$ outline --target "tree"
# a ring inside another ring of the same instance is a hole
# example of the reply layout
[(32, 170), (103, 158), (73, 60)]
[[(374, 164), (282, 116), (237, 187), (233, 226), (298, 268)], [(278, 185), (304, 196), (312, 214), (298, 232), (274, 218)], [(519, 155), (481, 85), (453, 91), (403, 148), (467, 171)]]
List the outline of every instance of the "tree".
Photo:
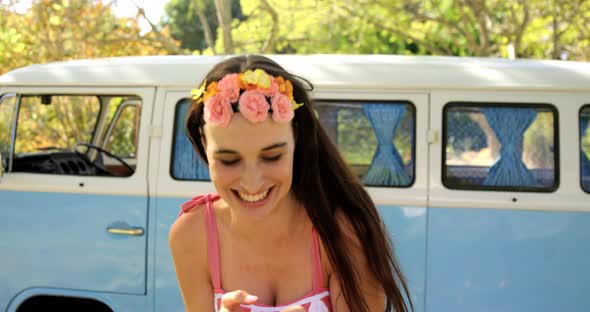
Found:
[[(215, 46), (218, 33), (218, 20), (215, 0), (172, 0), (165, 5), (166, 17), (162, 25), (170, 27), (171, 34), (173, 38), (181, 42), (181, 47), (192, 51), (197, 50), (201, 55), (207, 51), (217, 55), (217, 51), (224, 51), (223, 47), (219, 48)], [(241, 11), (240, 1), (231, 1), (231, 17), (239, 23), (243, 18)]]
[(14, 68), (36, 63), (82, 58), (91, 58), (113, 56), (169, 54), (178, 52), (178, 44), (171, 39), (167, 29), (155, 30), (141, 36), (137, 18), (120, 18), (113, 15), (110, 3), (88, 0), (77, 1), (59, 0), (35, 0), (26, 14), (15, 13), (10, 7), (0, 7), (0, 11), (4, 18), (0, 19), (0, 74)]
[[(233, 27), (232, 34), (236, 51), (240, 53), (256, 52), (275, 53), (353, 53), (418, 54), (472, 56), (553, 58), (561, 58), (564, 53), (573, 59), (586, 60), (590, 55), (590, 35), (586, 21), (590, 12), (590, 0), (395, 0), (320, 0), (241, 0), (246, 19)], [(217, 46), (221, 48), (224, 44), (218, 41)]]

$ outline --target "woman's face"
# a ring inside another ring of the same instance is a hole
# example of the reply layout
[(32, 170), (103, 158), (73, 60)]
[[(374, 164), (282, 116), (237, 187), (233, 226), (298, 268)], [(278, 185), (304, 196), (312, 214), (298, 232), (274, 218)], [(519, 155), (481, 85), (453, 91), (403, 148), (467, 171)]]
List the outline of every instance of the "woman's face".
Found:
[(239, 113), (234, 113), (232, 118), (228, 125), (224, 127), (208, 124), (204, 125), (205, 139), (204, 144), (209, 164), (211, 179), (218, 193), (227, 203), (232, 210), (240, 215), (258, 218), (268, 215), (282, 202), (286, 202), (291, 187), (294, 149), (294, 141), (292, 128), (290, 123), (280, 123), (273, 121), (270, 115), (265, 121), (254, 124), (248, 121)]

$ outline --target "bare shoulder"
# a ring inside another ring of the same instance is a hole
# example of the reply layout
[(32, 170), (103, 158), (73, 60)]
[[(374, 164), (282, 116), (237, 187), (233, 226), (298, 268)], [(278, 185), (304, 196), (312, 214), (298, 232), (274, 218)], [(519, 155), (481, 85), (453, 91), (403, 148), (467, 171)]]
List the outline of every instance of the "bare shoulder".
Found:
[(187, 247), (191, 249), (199, 247), (207, 247), (200, 244), (206, 243), (205, 230), (205, 220), (204, 205), (201, 207), (196, 207), (188, 212), (181, 215), (173, 224), (170, 229), (168, 239), (169, 237), (169, 243), (171, 248), (179, 247), (183, 249)]
[(207, 307), (211, 304), (213, 293), (208, 266), (207, 253), (207, 243), (204, 207), (195, 207), (194, 209), (180, 216), (172, 226), (168, 237), (171, 254), (174, 262), (174, 266), (183, 299), (185, 303), (186, 311), (203, 311), (203, 307)]

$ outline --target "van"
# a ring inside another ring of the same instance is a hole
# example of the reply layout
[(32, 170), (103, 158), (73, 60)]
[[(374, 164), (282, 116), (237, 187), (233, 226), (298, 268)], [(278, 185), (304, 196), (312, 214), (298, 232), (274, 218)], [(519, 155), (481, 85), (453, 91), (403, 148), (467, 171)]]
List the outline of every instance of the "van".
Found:
[[(407, 56), (283, 55), (271, 57), (286, 69), (313, 82), (317, 115), (354, 172), (361, 178), (380, 211), (409, 284), (415, 311), (586, 311), (590, 305), (590, 129), (590, 64), (579, 62)], [(197, 156), (184, 133), (183, 124), (189, 103), (190, 90), (198, 86), (210, 68), (225, 57), (181, 56), (152, 56), (69, 61), (23, 67), (0, 77), (0, 311), (18, 312), (75, 307), (81, 311), (184, 311), (166, 236), (183, 202), (195, 195), (214, 192), (206, 167)]]

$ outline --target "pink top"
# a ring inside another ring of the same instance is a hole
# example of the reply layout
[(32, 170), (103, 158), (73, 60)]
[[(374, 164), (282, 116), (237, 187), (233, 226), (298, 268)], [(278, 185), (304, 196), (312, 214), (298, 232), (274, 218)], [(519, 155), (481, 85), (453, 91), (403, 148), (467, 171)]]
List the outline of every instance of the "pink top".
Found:
[[(331, 312), (331, 307), (329, 290), (323, 287), (323, 276), (321, 267), (319, 243), (315, 227), (312, 231), (313, 247), (312, 255), (313, 259), (313, 289), (302, 298), (285, 305), (274, 307), (262, 304), (256, 304), (242, 305), (242, 312), (278, 312), (292, 306), (302, 306), (306, 311), (313, 312)], [(220, 198), (217, 194), (208, 194), (195, 197), (182, 205), (180, 215), (206, 203), (205, 217), (206, 229), (208, 244), (208, 259), (210, 272), (214, 289), (214, 306), (216, 312), (220, 311), (221, 301), (221, 296), (227, 292), (221, 287), (219, 247), (215, 217), (212, 203), (216, 200)]]

